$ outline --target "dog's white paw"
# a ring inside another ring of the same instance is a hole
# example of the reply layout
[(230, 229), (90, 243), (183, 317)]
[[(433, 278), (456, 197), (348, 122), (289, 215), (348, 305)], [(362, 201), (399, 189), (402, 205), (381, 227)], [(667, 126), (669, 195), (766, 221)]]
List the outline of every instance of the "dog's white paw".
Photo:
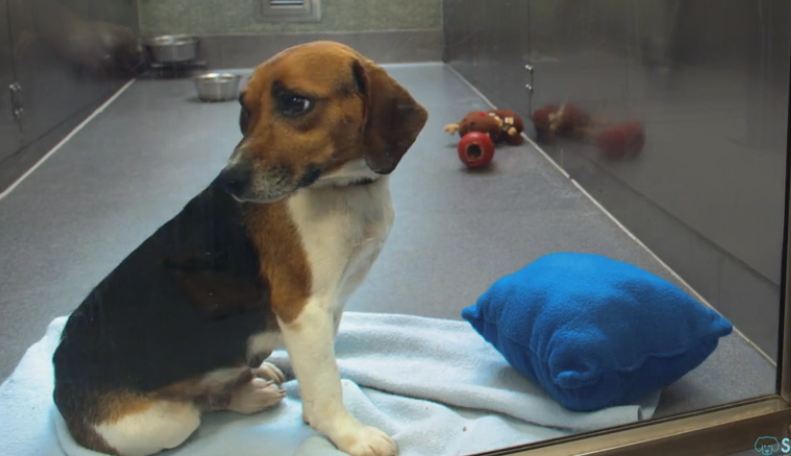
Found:
[(369, 426), (359, 428), (335, 442), (339, 449), (347, 453), (352, 456), (396, 456), (398, 452), (398, 448), (396, 442), (390, 437), (379, 429)]
[(278, 367), (271, 363), (267, 362), (263, 362), (258, 368), (253, 369), (253, 374), (257, 377), (272, 381), (278, 384), (283, 383), (286, 379), (285, 375)]
[(272, 380), (266, 380), (262, 378), (256, 377), (250, 381), (237, 387), (232, 394), (228, 409), (239, 413), (250, 414), (258, 412), (275, 405), (281, 401), (285, 396), (285, 390)]

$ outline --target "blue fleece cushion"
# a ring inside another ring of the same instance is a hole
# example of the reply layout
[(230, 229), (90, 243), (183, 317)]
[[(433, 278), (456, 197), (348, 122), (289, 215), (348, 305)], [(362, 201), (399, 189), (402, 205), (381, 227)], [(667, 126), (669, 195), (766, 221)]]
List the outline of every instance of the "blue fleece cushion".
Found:
[(496, 347), (516, 370), (538, 384), (557, 401), (571, 410), (586, 411), (632, 403), (672, 383), (697, 366), (715, 350), (719, 338), (733, 331), (730, 322), (667, 281), (634, 266), (599, 255), (572, 253), (558, 253), (545, 256), (514, 273), (501, 278), (472, 305), (462, 310), (462, 315), (485, 339)]

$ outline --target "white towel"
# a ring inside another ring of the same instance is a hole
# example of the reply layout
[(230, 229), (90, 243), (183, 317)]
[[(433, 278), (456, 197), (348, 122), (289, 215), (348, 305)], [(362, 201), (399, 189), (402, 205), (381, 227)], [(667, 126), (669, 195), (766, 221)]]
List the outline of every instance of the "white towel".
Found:
[[(638, 404), (585, 413), (568, 411), (510, 368), (501, 356), (464, 322), (399, 315), (346, 312), (337, 341), (336, 351), (343, 378), (344, 401), (352, 413), (365, 423), (377, 426), (396, 438), (402, 455), (448, 455), (467, 454), (511, 446), (651, 418), (660, 397), (657, 393)], [(0, 425), (5, 435), (0, 440), (0, 454), (85, 456), (96, 454), (75, 445), (51, 400), (52, 384), (51, 356), (66, 318), (62, 317), (51, 322), (45, 337), (30, 348), (12, 375), (0, 388)], [(250, 417), (224, 412), (204, 415), (201, 427), (184, 445), (165, 454), (198, 456), (224, 454), (240, 455), (291, 455), (339, 454), (330, 443), (302, 422), (297, 383), (293, 379), (284, 384), (288, 394), (281, 405)], [(283, 351), (277, 351), (269, 358), (289, 374), (288, 359)]]

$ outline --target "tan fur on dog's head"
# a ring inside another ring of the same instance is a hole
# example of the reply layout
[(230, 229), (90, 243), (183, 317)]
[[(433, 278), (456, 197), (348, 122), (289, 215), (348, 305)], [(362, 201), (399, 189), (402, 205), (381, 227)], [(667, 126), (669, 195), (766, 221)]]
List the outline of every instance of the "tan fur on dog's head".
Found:
[(257, 67), (240, 99), (242, 106), (240, 125), (244, 138), (237, 147), (222, 175), (227, 188), (237, 199), (256, 202), (269, 202), (277, 200), (330, 174), (349, 163), (364, 160), (366, 172), (371, 175), (390, 173), (415, 140), (427, 120), (427, 112), (410, 95), (382, 69), (349, 47), (333, 42), (314, 42), (287, 49)]

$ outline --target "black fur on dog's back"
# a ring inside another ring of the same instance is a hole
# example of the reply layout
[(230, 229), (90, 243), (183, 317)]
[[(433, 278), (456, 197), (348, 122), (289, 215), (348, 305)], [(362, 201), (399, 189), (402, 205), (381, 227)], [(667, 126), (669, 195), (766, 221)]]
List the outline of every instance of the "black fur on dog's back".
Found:
[(216, 179), (209, 187), (189, 202), (181, 212), (158, 230), (126, 258), (96, 287), (70, 317), (63, 331), (60, 344), (54, 355), (55, 381), (55, 401), (65, 418), (83, 415), (92, 405), (86, 403), (104, 394), (119, 390), (145, 394), (216, 369), (247, 365), (247, 344), (250, 336), (265, 330), (275, 322), (270, 310), (268, 286), (261, 278), (258, 253), (251, 242), (244, 223), (244, 205), (227, 194)]

